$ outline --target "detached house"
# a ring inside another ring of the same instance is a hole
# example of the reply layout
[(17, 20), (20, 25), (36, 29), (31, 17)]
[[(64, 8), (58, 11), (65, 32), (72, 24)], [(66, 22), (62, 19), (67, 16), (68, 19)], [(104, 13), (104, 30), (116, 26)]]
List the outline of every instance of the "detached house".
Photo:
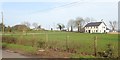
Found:
[(86, 25), (85, 26), (85, 33), (104, 33), (108, 32), (107, 29), (107, 27), (105, 23), (103, 22), (91, 22)]

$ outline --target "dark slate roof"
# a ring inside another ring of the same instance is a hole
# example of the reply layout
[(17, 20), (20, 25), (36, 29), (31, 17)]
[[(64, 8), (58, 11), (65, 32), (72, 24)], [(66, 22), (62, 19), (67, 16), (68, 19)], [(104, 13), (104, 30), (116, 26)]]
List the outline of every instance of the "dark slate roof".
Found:
[(111, 30), (108, 28), (106, 28), (106, 30)]
[(102, 22), (90, 22), (92, 23), (88, 23), (85, 27), (95, 26), (99, 26)]

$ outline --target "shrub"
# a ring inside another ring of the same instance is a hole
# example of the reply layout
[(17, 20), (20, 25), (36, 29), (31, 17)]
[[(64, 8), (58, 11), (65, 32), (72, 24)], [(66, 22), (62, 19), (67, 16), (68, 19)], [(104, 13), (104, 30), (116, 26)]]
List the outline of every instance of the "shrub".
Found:
[(12, 37), (8, 36), (10, 37), (6, 36), (2, 36), (2, 42), (9, 43), (17, 44), (16, 43), (16, 38)]
[(37, 47), (41, 48), (45, 46), (45, 42), (43, 41), (38, 41), (37, 43)]
[(103, 52), (98, 52), (98, 53), (100, 57), (112, 58), (113, 56), (113, 49), (111, 47), (112, 45), (111, 44), (107, 44), (107, 50), (106, 50)]

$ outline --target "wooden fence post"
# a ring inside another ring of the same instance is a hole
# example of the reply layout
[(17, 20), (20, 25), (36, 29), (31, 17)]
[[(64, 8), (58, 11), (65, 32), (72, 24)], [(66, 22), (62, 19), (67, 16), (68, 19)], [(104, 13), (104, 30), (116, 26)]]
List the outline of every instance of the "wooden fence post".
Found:
[(48, 37), (48, 34), (46, 32), (46, 39), (45, 44), (47, 48)]
[(94, 55), (97, 56), (97, 36), (95, 36), (94, 39)]
[(68, 52), (69, 47), (68, 49), (68, 45), (69, 35), (67, 35), (66, 42), (66, 48)]
[(35, 37), (33, 33), (32, 36), (32, 47), (35, 47)]

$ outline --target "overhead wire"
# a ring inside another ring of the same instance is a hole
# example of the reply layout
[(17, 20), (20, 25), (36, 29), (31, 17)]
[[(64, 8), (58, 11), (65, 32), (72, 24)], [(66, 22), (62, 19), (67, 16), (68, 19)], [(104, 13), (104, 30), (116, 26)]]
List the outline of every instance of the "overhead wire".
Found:
[[(75, 1), (77, 2), (73, 2), (59, 6), (50, 8), (37, 11), (30, 13), (33, 14), (46, 11), (49, 10), (58, 9), (56, 8), (60, 8), (64, 9), (62, 7), (70, 6), (74, 6), (76, 4), (80, 4), (80, 1)], [(83, 3), (82, 1), (81, 3)]]

